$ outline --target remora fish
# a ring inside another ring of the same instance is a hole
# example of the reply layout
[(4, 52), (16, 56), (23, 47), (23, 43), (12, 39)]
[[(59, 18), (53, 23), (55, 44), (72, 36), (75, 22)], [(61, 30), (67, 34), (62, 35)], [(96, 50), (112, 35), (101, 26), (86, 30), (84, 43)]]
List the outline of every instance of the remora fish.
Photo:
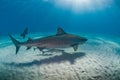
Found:
[(24, 42), (20, 42), (15, 39), (10, 35), (9, 36), (16, 47), (16, 55), (18, 52), (20, 47), (23, 46), (27, 46), (27, 50), (30, 49), (30, 48), (35, 46), (36, 47), (41, 51), (43, 51), (43, 49), (53, 49), (62, 48), (73, 47), (73, 48), (75, 52), (78, 48), (78, 45), (81, 44), (85, 43), (87, 40), (86, 38), (71, 34), (66, 33), (62, 28), (58, 28), (57, 30), (57, 34), (55, 35), (50, 36), (36, 39), (28, 39), (28, 41)]
[(24, 39), (28, 33), (28, 28), (25, 28), (23, 32), (24, 33), (22, 33), (19, 35), (23, 37), (23, 39)]

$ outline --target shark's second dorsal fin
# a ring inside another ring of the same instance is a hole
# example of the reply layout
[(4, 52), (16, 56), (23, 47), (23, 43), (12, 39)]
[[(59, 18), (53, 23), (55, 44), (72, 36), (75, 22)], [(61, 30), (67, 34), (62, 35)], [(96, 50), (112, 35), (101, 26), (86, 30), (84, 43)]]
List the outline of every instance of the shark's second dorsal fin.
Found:
[(63, 29), (59, 27), (57, 30), (57, 32), (56, 36), (61, 35), (67, 34)]

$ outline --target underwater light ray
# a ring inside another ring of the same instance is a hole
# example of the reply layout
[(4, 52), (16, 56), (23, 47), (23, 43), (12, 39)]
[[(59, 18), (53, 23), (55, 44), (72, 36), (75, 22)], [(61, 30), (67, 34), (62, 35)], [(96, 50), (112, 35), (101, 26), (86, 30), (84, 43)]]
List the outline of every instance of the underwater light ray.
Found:
[[(57, 7), (60, 7), (64, 9), (69, 9), (75, 11), (81, 12), (82, 11), (93, 11), (103, 9), (110, 7), (111, 3), (113, 3), (113, 0), (52, 0), (52, 3)], [(46, 0), (49, 2), (51, 2), (51, 1)]]

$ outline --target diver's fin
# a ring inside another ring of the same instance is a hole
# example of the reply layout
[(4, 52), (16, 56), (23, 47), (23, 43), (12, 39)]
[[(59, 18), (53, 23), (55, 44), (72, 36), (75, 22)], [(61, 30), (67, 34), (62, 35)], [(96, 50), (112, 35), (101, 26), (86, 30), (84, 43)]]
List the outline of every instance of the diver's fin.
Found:
[(63, 29), (59, 27), (57, 30), (57, 32), (56, 36), (67, 34)]
[(78, 44), (76, 44), (72, 45), (72, 46), (75, 52), (76, 50), (77, 52), (78, 46)]
[(17, 54), (20, 48), (20, 45), (22, 43), (18, 41), (10, 35), (9, 36), (10, 38), (16, 47), (16, 54)]

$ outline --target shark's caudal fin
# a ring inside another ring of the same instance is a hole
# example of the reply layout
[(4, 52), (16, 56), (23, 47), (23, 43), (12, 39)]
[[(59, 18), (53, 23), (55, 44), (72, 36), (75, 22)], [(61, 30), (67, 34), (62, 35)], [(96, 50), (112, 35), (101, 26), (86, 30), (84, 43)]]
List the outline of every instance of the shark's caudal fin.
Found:
[(20, 45), (22, 43), (18, 41), (10, 35), (9, 36), (10, 38), (16, 47), (16, 54), (17, 54), (20, 48)]

